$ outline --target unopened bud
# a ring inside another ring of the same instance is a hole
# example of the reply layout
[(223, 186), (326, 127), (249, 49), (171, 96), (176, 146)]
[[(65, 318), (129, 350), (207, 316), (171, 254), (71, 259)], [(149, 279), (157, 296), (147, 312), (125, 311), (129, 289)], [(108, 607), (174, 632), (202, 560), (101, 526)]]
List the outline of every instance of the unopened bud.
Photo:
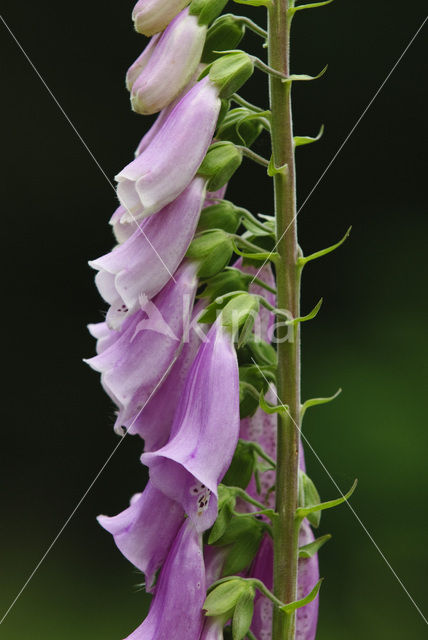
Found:
[(239, 51), (227, 54), (222, 56), (211, 65), (209, 73), (210, 80), (219, 88), (219, 94), (221, 98), (227, 98), (240, 89), (240, 88), (251, 76), (254, 70), (254, 64), (250, 56), (243, 52)]
[(132, 13), (132, 17), (136, 31), (147, 36), (151, 36), (164, 30), (168, 25), (181, 10), (188, 5), (190, 0), (139, 0), (136, 4)]
[(242, 161), (242, 152), (233, 144), (226, 141), (218, 142), (211, 145), (205, 158), (199, 168), (198, 173), (207, 179), (207, 187), (208, 191), (215, 191), (219, 189), (228, 182), (240, 165)]
[(211, 26), (208, 31), (205, 45), (202, 57), (202, 62), (209, 64), (215, 60), (218, 56), (216, 52), (234, 49), (238, 46), (244, 35), (245, 31), (245, 26), (231, 15), (225, 15), (219, 17)]

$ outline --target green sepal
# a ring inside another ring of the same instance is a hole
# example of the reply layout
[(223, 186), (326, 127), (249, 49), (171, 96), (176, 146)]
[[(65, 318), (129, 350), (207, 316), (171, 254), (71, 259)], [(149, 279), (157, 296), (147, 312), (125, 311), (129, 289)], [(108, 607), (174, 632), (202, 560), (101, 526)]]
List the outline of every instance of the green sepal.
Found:
[(247, 347), (251, 352), (253, 356), (255, 361), (260, 365), (267, 365), (273, 367), (277, 367), (277, 355), (276, 351), (273, 346), (264, 341), (259, 339), (253, 338), (247, 342)]
[(237, 51), (223, 55), (212, 64), (209, 69), (209, 75), (211, 82), (217, 86), (219, 90), (219, 96), (222, 98), (229, 98), (250, 78), (254, 70), (254, 65), (251, 57), (242, 51)]
[(302, 5), (288, 9), (288, 14), (291, 18), (297, 11), (312, 9), (325, 6), (334, 1), (332, 0), (325, 0), (325, 1), (307, 4), (306, 5)]
[(258, 297), (248, 293), (242, 292), (235, 296), (227, 303), (222, 312), (222, 325), (234, 335), (234, 338), (238, 333), (238, 347), (242, 346), (250, 336), (252, 327), (255, 320), (255, 316), (259, 313), (260, 305)]
[(264, 371), (257, 366), (251, 365), (239, 367), (240, 389), (240, 413), (241, 419), (253, 415), (259, 407), (260, 395), (268, 390), (268, 383), (266, 379), (269, 375), (272, 381), (272, 375), (270, 371), (266, 371), (267, 375), (263, 375)]
[(296, 519), (302, 519), (309, 516), (309, 514), (335, 507), (347, 501), (351, 496), (355, 490), (358, 482), (359, 481), (355, 480), (350, 490), (343, 496), (337, 499), (317, 504), (303, 508), (304, 507), (299, 507), (296, 511)]
[(211, 145), (207, 153), (198, 170), (198, 174), (207, 179), (207, 191), (216, 191), (226, 184), (239, 167), (242, 161), (242, 153), (233, 143), (226, 141), (220, 141)]
[(241, 488), (245, 490), (249, 484), (257, 463), (257, 458), (252, 443), (243, 440), (239, 440), (231, 463), (228, 470), (225, 475), (222, 482), (227, 485)]
[(220, 616), (230, 612), (231, 613), (240, 597), (244, 594), (248, 587), (240, 578), (233, 578), (217, 585), (208, 595), (203, 606), (207, 616)]
[(199, 278), (208, 278), (214, 276), (228, 264), (233, 252), (233, 244), (229, 234), (220, 229), (214, 229), (203, 232), (194, 238), (187, 251), (186, 256), (199, 262), (198, 271)]
[(225, 484), (220, 484), (218, 488), (218, 515), (209, 535), (208, 540), (208, 544), (213, 544), (222, 537), (232, 517), (236, 502), (236, 498), (233, 492), (231, 492)]
[(229, 111), (218, 128), (215, 137), (220, 140), (227, 140), (235, 144), (250, 147), (266, 127), (265, 117), (263, 116), (268, 112), (255, 113), (243, 107), (239, 107)]
[(258, 551), (263, 535), (266, 529), (266, 524), (250, 514), (248, 516), (236, 517), (230, 521), (222, 537), (216, 542), (216, 546), (223, 546), (230, 545), (230, 550), (223, 566), (223, 575), (225, 576), (237, 574), (249, 567)]
[(197, 232), (206, 231), (210, 229), (221, 229), (229, 233), (235, 233), (239, 227), (241, 218), (240, 210), (231, 202), (224, 200), (220, 200), (219, 202), (203, 209), (200, 216), (197, 229)]
[(331, 534), (327, 534), (318, 538), (312, 542), (302, 546), (299, 549), (299, 558), (309, 558), (313, 557), (326, 542), (332, 538)]
[(226, 269), (207, 281), (205, 289), (200, 293), (198, 297), (203, 298), (208, 298), (212, 300), (234, 291), (242, 290), (244, 292), (248, 290), (248, 283), (249, 281), (247, 275), (235, 269)]
[(208, 25), (220, 15), (226, 5), (228, 0), (192, 0), (189, 9), (189, 14), (198, 16), (198, 25)]
[(322, 136), (324, 132), (324, 125), (322, 125), (317, 136), (313, 137), (297, 136), (294, 137), (294, 146), (296, 147), (305, 145), (310, 144), (319, 140)]
[(212, 24), (208, 30), (202, 55), (201, 62), (205, 64), (211, 64), (218, 56), (217, 51), (222, 51), (237, 48), (245, 33), (245, 25), (230, 14), (221, 16)]
[(275, 237), (275, 231), (270, 224), (263, 223), (257, 224), (249, 218), (244, 216), (242, 219), (242, 224), (251, 235), (252, 238), (257, 238), (266, 236), (271, 237)]
[(326, 255), (332, 252), (339, 247), (346, 241), (350, 234), (352, 226), (348, 228), (348, 229), (342, 239), (338, 242), (324, 249), (314, 253), (308, 256), (298, 257), (298, 267), (302, 268), (310, 261), (317, 259)]
[(254, 611), (254, 604), (255, 590), (253, 587), (249, 587), (239, 598), (235, 606), (232, 621), (232, 634), (233, 640), (243, 640), (250, 628)]
[(259, 403), (262, 410), (266, 413), (270, 415), (277, 413), (288, 413), (288, 407), (282, 404), (280, 405), (272, 405), (266, 401), (262, 390), (259, 397)]
[(283, 79), (282, 80), (283, 83), (289, 83), (297, 81), (310, 81), (318, 79), (322, 77), (326, 72), (328, 68), (327, 64), (321, 71), (320, 73), (315, 76), (311, 76), (306, 74), (293, 74)]
[[(219, 127), (226, 116), (230, 108), (230, 100), (222, 97), (221, 102), (220, 110), (216, 125), (216, 128)], [(206, 68), (209, 69), (209, 67)]]
[(298, 609), (305, 606), (314, 600), (318, 594), (323, 580), (321, 578), (315, 586), (307, 596), (301, 599), (284, 605), (279, 607), (279, 609), (288, 615), (292, 614)]
[[(320, 496), (313, 482), (305, 472), (299, 470), (299, 480), (298, 503), (301, 508), (309, 508), (320, 503)], [(319, 526), (321, 518), (321, 511), (316, 511), (314, 512), (309, 512), (307, 517), (311, 525), (316, 528)]]
[(332, 401), (338, 397), (343, 390), (339, 388), (337, 392), (333, 396), (327, 397), (323, 397), (310, 399), (304, 402), (301, 408), (301, 417), (302, 419), (307, 409), (311, 407), (320, 405), (328, 403)]

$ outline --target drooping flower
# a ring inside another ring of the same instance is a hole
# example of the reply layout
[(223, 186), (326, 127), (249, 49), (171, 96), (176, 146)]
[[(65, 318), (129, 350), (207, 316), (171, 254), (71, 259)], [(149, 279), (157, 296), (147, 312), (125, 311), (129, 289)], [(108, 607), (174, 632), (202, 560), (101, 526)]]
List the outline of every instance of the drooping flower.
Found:
[(136, 31), (137, 31), (147, 36), (151, 36), (164, 30), (173, 19), (185, 6), (189, 4), (190, 0), (139, 0), (136, 4), (132, 13), (132, 17)]
[(221, 326), (220, 317), (210, 330), (206, 341), (201, 347), (189, 373), (181, 401), (176, 412), (169, 442), (159, 450), (143, 454), (140, 460), (150, 468), (150, 480), (168, 496), (180, 503), (199, 531), (204, 531), (214, 523), (217, 513), (217, 485), (229, 467), (237, 442), (239, 427), (239, 398), (238, 365), (231, 335)]
[(142, 493), (136, 494), (132, 497), (129, 507), (117, 515), (112, 517), (101, 515), (97, 518), (100, 525), (113, 535), (115, 543), (123, 555), (136, 567), (145, 574), (146, 589), (151, 592), (156, 573), (163, 564), (170, 548), (184, 520), (185, 515), (182, 507), (157, 489), (149, 481)]
[(150, 399), (137, 417), (125, 423), (124, 427), (129, 427), (128, 434), (137, 434), (144, 439), (145, 451), (154, 451), (165, 445), (169, 439), (174, 416), (182, 395), (188, 373), (196, 355), (204, 335), (202, 325), (195, 323), (205, 303), (199, 302), (194, 308), (188, 336), (184, 336), (184, 344), (180, 354), (167, 377)]
[(142, 409), (156, 390), (164, 380), (180, 351), (182, 336), (189, 321), (197, 285), (196, 265), (185, 261), (175, 274), (175, 280), (171, 280), (152, 301), (142, 300), (142, 308), (127, 319), (122, 326), (121, 330), (116, 332), (116, 339), (110, 334), (109, 345), (96, 356), (86, 361), (95, 370), (101, 372), (103, 387), (120, 409), (115, 427), (117, 431), (127, 421), (132, 420)]
[(205, 26), (198, 25), (198, 17), (189, 14), (188, 8), (184, 10), (174, 18), (160, 37), (155, 35), (156, 43), (147, 62), (144, 51), (127, 72), (127, 86), (131, 94), (132, 109), (138, 113), (146, 115), (156, 113), (170, 104), (189, 82), (194, 74), (199, 64), (204, 45), (207, 30)]
[(135, 81), (147, 66), (152, 57), (157, 45), (161, 38), (161, 34), (151, 37), (151, 39), (143, 51), (127, 72), (126, 79), (126, 84), (129, 91)]
[(163, 288), (178, 268), (194, 236), (205, 194), (205, 181), (200, 177), (196, 177), (178, 198), (165, 207), (157, 215), (144, 219), (129, 239), (117, 246), (109, 253), (89, 263), (100, 272), (96, 275), (96, 283), (101, 296), (111, 305), (106, 318), (108, 325), (115, 329), (119, 328), (125, 319), (137, 310), (142, 296), (150, 300)]
[(145, 217), (155, 213), (175, 199), (188, 185), (196, 173), (211, 142), (220, 108), (220, 101), (217, 88), (206, 77), (199, 82), (182, 98), (169, 115), (161, 129), (142, 153), (116, 176), (118, 183), (117, 190), (119, 199), (126, 210), (122, 220), (128, 221)]
[(197, 531), (190, 519), (186, 519), (182, 525), (170, 550), (166, 561), (160, 572), (155, 594), (148, 615), (142, 624), (129, 636), (126, 640), (170, 640), (174, 638), (182, 640), (197, 640), (200, 635), (203, 622), (202, 607), (206, 596), (205, 579), (201, 536)]

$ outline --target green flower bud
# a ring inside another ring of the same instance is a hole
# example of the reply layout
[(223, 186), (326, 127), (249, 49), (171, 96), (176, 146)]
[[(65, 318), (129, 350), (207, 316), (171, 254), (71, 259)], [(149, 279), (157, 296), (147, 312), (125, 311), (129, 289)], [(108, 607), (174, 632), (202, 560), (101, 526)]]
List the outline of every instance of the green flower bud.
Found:
[(201, 234), (193, 240), (187, 252), (186, 256), (199, 262), (198, 275), (202, 278), (208, 278), (214, 276), (228, 264), (233, 252), (233, 245), (229, 234), (219, 229), (213, 229)]
[(226, 184), (240, 165), (242, 161), (242, 152), (232, 143), (225, 141), (215, 143), (209, 148), (206, 156), (199, 168), (198, 173), (208, 180), (207, 187), (207, 191), (216, 191)]
[(201, 213), (198, 225), (198, 231), (205, 231), (209, 229), (222, 229), (230, 233), (235, 233), (239, 227), (240, 221), (240, 214), (239, 209), (231, 202), (223, 200), (213, 205), (206, 207)]
[(214, 51), (223, 51), (235, 49), (243, 38), (245, 31), (245, 26), (231, 15), (225, 15), (219, 17), (212, 25), (208, 31), (201, 61), (207, 64), (212, 63), (218, 56)]
[(251, 58), (245, 53), (241, 51), (230, 53), (222, 56), (213, 63), (209, 70), (209, 76), (211, 81), (218, 87), (220, 98), (229, 97), (234, 93), (239, 90), (242, 85), (250, 78), (254, 70), (254, 64)]
[(193, 0), (190, 5), (189, 10), (190, 15), (198, 15), (198, 21), (200, 25), (209, 25), (212, 21), (216, 19), (223, 10), (228, 0)]

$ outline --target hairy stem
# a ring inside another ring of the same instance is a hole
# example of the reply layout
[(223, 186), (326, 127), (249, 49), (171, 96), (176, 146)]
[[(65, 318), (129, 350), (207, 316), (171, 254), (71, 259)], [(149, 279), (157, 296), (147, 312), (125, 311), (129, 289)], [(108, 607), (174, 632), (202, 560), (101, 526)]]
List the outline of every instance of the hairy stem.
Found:
[[(276, 497), (276, 509), (278, 516), (275, 523), (274, 550), (274, 594), (281, 602), (288, 603), (295, 601), (297, 593), (298, 531), (295, 520), (298, 494), (299, 440), (300, 416), (300, 330), (298, 322), (290, 336), (286, 325), (277, 330), (278, 356), (277, 390), (280, 401), (288, 407), (288, 412), (278, 414)], [(295, 171), (291, 101), (291, 83), (269, 75), (270, 105), (272, 116), (272, 149), (274, 165), (281, 170), (274, 175), (274, 185), (277, 249), (279, 257), (276, 263), (277, 293), (277, 307), (295, 318), (300, 317), (300, 270), (298, 266), (299, 251), (297, 239)], [(288, 78), (290, 74), (289, 59), (290, 19), (287, 12), (293, 5), (293, 0), (274, 0), (269, 8), (268, 42), (269, 46), (269, 65)], [(274, 607), (272, 639), (277, 640), (295, 640), (295, 614), (287, 616)]]

